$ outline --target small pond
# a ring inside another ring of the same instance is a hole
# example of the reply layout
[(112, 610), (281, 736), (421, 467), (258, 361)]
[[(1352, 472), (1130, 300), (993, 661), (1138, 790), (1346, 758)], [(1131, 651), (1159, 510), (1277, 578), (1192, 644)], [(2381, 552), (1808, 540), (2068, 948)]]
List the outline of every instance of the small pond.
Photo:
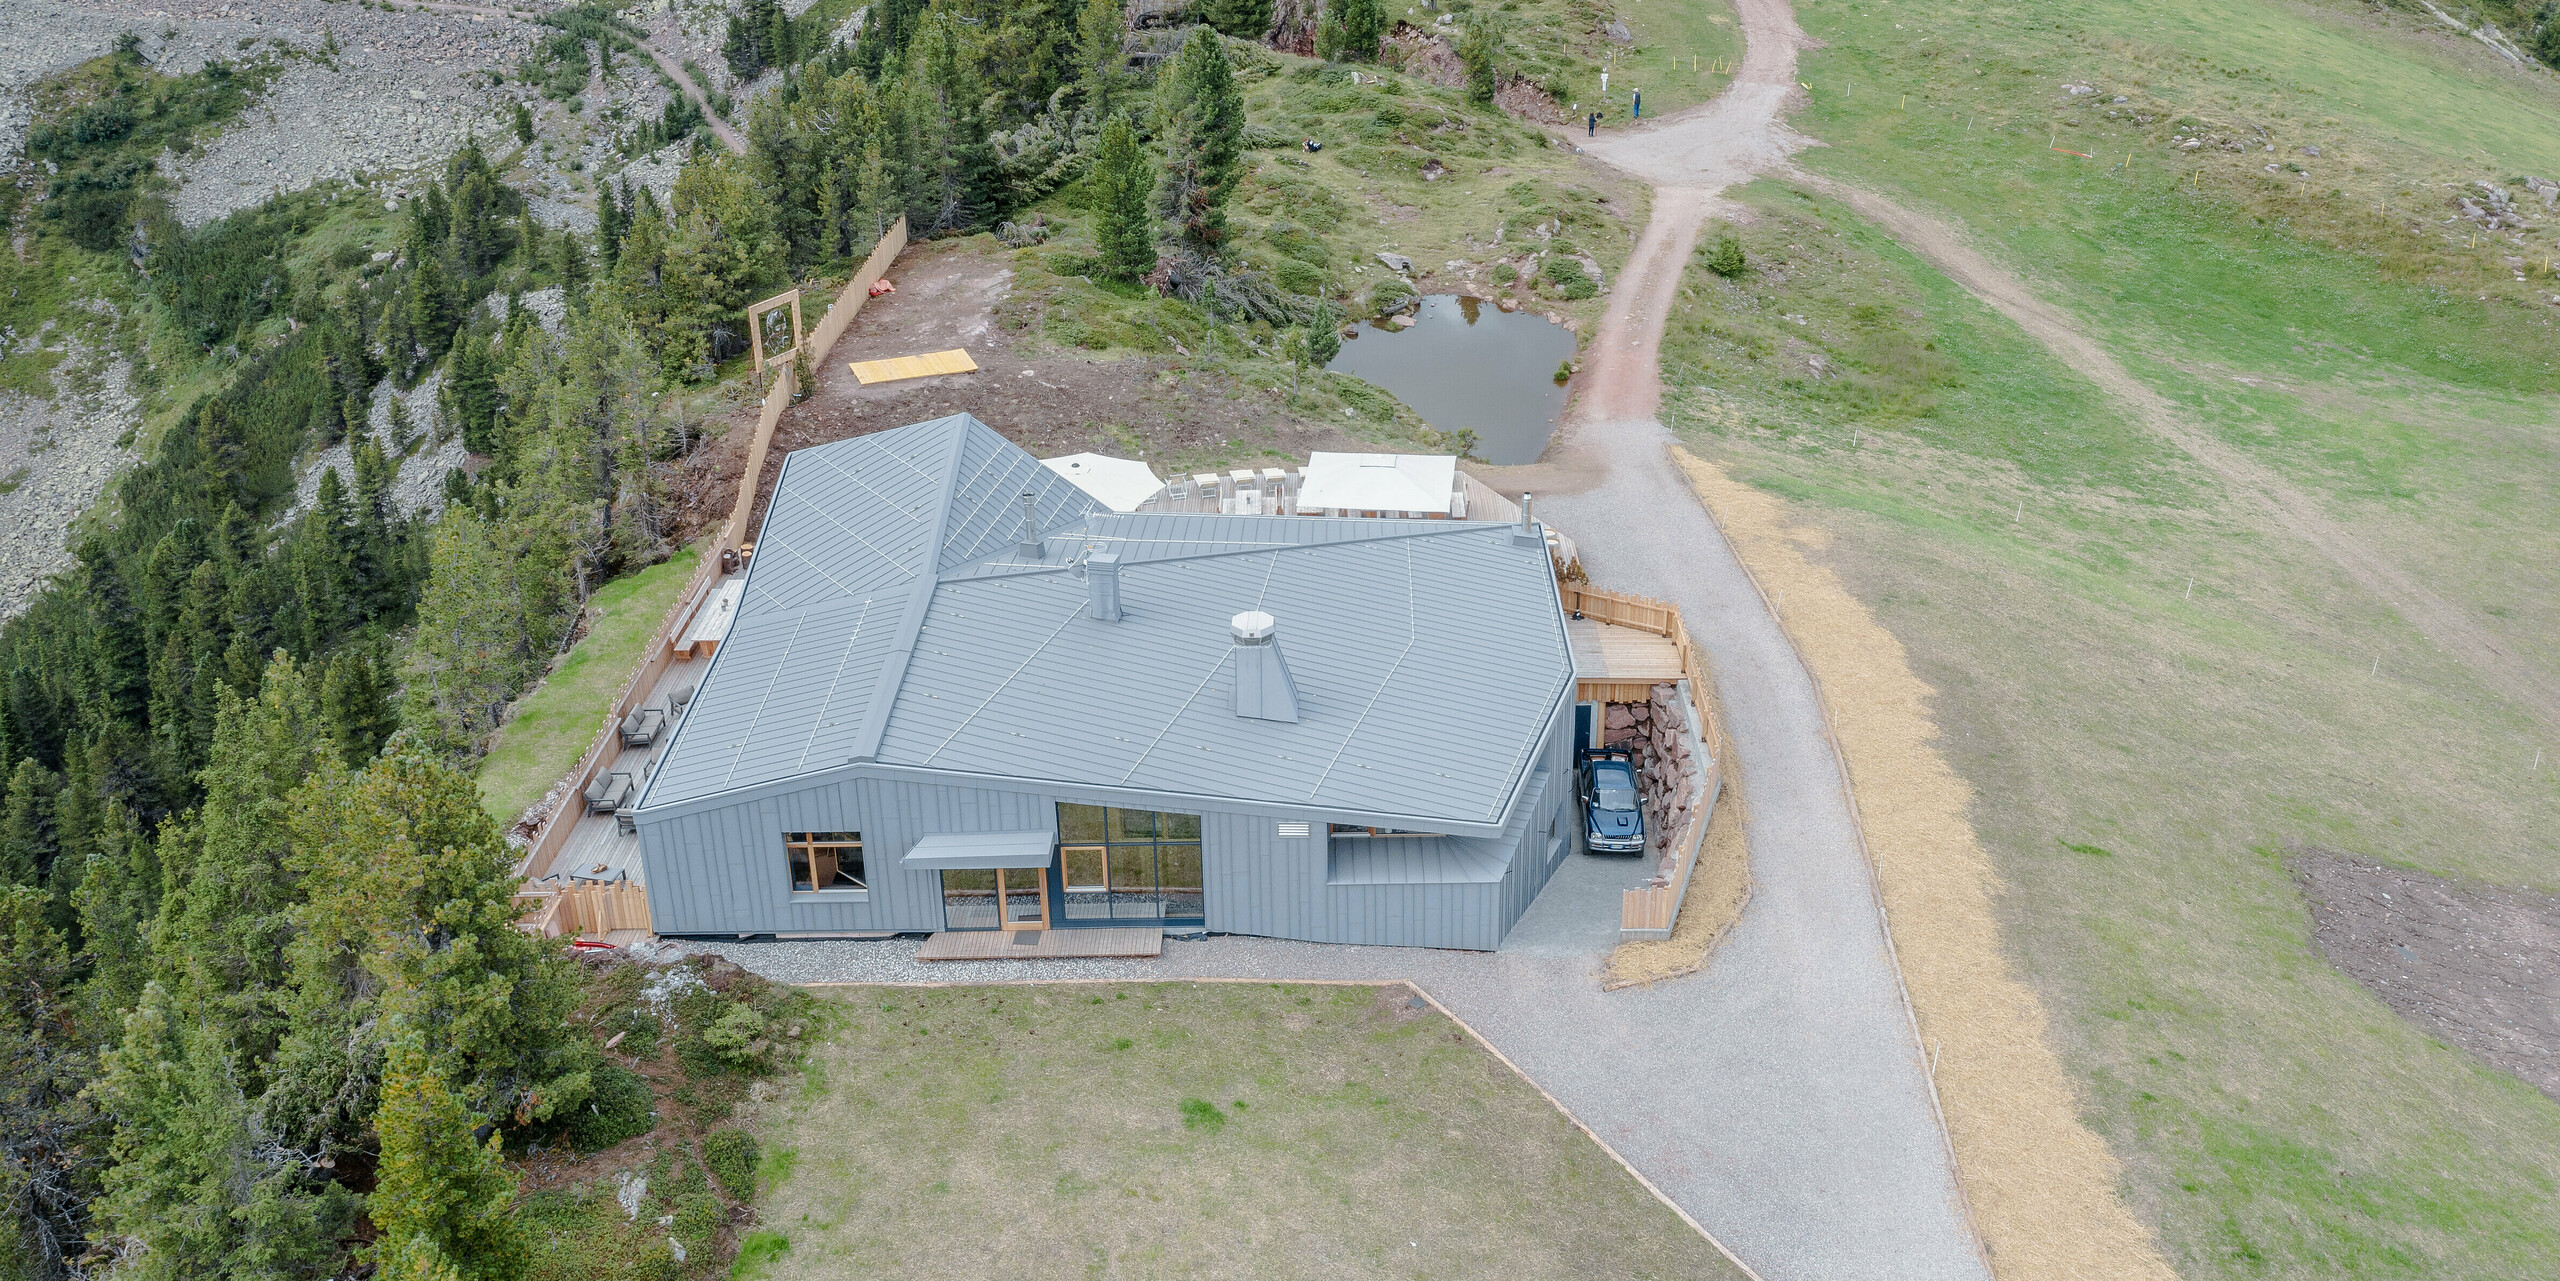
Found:
[(1543, 451), (1565, 405), (1566, 390), (1554, 382), (1554, 371), (1577, 350), (1574, 333), (1529, 311), (1505, 313), (1490, 301), (1456, 295), (1436, 295), (1423, 298), (1414, 324), (1401, 328), (1390, 319), (1366, 321), (1356, 339), (1346, 339), (1327, 370), (1359, 377), (1392, 393), (1438, 431), (1474, 430), (1477, 438), (1476, 456), (1495, 465), (1533, 463)]

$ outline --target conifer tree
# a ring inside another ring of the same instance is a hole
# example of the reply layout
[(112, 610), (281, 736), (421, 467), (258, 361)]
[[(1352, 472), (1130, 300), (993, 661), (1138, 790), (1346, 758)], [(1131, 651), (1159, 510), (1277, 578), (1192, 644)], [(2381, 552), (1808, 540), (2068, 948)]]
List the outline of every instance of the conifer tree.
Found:
[(0, 884), (42, 887), (59, 851), (53, 808), (62, 780), (33, 758), (20, 759), (9, 779), (5, 802), (0, 802)]
[(1105, 126), (1091, 178), (1101, 275), (1125, 283), (1137, 283), (1155, 269), (1157, 259), (1152, 201), (1155, 180), (1145, 152), (1124, 113), (1113, 116)]
[(376, 1125), (381, 1137), (380, 1174), (367, 1206), (378, 1232), (378, 1277), (467, 1281), (516, 1281), (529, 1261), (529, 1241), (514, 1212), (515, 1178), (505, 1168), (496, 1134), (482, 1141), (474, 1134), (482, 1123), (457, 1095), (414, 1035), (391, 1047)]
[(1456, 49), (1466, 73), (1468, 98), (1482, 106), (1493, 103), (1498, 84), (1497, 60), (1504, 46), (1505, 33), (1501, 17), (1491, 10), (1480, 10), (1469, 14)]
[(1271, 29), (1274, 15), (1274, 0), (1203, 0), (1193, 11), (1194, 17), (1225, 35), (1238, 39), (1258, 41)]
[(321, 720), (343, 763), (350, 769), (361, 768), (381, 747), (398, 725), (390, 700), (392, 683), (375, 657), (355, 648), (341, 649), (331, 657), (321, 688)]
[(454, 346), (446, 387), (452, 397), (454, 416), (466, 449), (485, 456), (496, 452), (496, 430), (498, 419), (498, 393), (496, 360), (488, 340), (477, 325), (464, 330)]
[(359, 1199), (301, 1153), (274, 1142), (255, 1099), (244, 1091), (235, 1053), (219, 1025), (198, 1021), (182, 999), (154, 980), (124, 1022), (122, 1040), (105, 1054), (96, 1096), (116, 1122), (99, 1216), (108, 1232), (121, 1239), (130, 1260), (117, 1274), (135, 1281), (171, 1281), (199, 1277), (252, 1277), (289, 1281), (330, 1277)]
[(95, 1038), (104, 1040), (138, 999), (150, 970), (142, 926), (156, 914), (162, 880), (154, 847), (124, 804), (111, 798), (102, 802), (93, 849), (87, 854), (73, 904), (79, 913), (82, 953), (89, 969), (82, 993), (84, 1024)]
[(526, 1125), (586, 1101), (594, 1058), (592, 1043), (567, 1023), (578, 997), (574, 969), (558, 943), (516, 929), (514, 857), (470, 778), (445, 764), (416, 738), (401, 738), (354, 775), (326, 759), (292, 797), (292, 868), (305, 892), (294, 910), (287, 1040), (277, 1055), (274, 1113), (358, 1125), (369, 1112), (361, 1096), (393, 1041), (408, 1038), (467, 1105)]
[(1368, 61), (1374, 59), (1387, 29), (1386, 17), (1377, 0), (1327, 0), (1318, 28), (1316, 55), (1327, 60)]
[(1157, 188), (1158, 215), (1173, 223), (1180, 239), (1200, 252), (1217, 252), (1225, 238), (1225, 206), (1239, 176), (1245, 121), (1244, 103), (1220, 37), (1212, 29), (1196, 27), (1160, 80), (1155, 99), (1156, 134), (1165, 158), (1163, 177)]
[(95, 1061), (76, 1025), (73, 961), (60, 933), (49, 922), (46, 895), (24, 885), (0, 885), (0, 1118), (0, 1204), (9, 1208), (11, 1221), (0, 1229), (0, 1253), (20, 1275), (61, 1278), (81, 1246), (100, 1161), (96, 1116), (85, 1092), (94, 1075)]
[(1125, 78), (1122, 44), (1126, 30), (1126, 14), (1121, 0), (1085, 0), (1077, 20), (1076, 79), (1084, 108), (1094, 118), (1109, 118), (1116, 89)]

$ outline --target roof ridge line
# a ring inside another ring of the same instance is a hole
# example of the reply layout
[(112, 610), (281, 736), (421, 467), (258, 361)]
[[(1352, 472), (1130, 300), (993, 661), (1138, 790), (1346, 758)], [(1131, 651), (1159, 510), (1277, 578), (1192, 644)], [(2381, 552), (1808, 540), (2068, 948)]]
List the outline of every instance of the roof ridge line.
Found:
[[(1514, 528), (1509, 522), (1411, 520), (1403, 523), (1436, 527), (1410, 530), (1385, 530), (1356, 537), (1301, 543), (1267, 543), (1156, 557), (1126, 564), (1123, 569), (1230, 557), (1357, 546), (1376, 542), (1479, 533)], [(967, 575), (968, 582), (1060, 571), (1066, 566), (1050, 565), (1038, 567), (1019, 565), (1006, 570)], [(1003, 553), (992, 553), (941, 572), (945, 578), (1002, 559)], [(1174, 539), (1157, 540), (1123, 536), (1109, 537), (1086, 535), (1084, 540), (1097, 543), (1122, 542), (1191, 541)], [(1219, 515), (1204, 513), (1115, 513), (1120, 516), (1201, 516), (1218, 520)], [(1386, 518), (1377, 518), (1376, 523), (1388, 523)]]
[[(930, 565), (920, 569), (908, 586), (909, 594), (894, 643), (887, 655), (864, 710), (865, 720), (848, 756), (850, 763), (875, 760), (931, 602), (941, 578), (938, 569)], [(948, 440), (928, 534), (923, 544), (926, 554), (936, 559), (947, 535), (955, 491), (959, 482), (960, 461), (974, 418), (964, 412), (946, 417)]]

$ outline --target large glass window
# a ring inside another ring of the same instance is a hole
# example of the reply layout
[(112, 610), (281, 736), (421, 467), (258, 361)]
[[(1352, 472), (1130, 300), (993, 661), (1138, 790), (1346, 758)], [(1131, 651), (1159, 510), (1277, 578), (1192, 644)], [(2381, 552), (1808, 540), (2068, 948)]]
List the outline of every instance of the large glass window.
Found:
[(957, 930), (997, 928), (1002, 924), (999, 909), (997, 872), (992, 869), (945, 869), (940, 873), (945, 906), (945, 929)]
[(1066, 920), (1201, 920), (1204, 915), (1200, 817), (1194, 815), (1061, 803), (1058, 807), (1062, 875), (1061, 910)]
[(786, 850), (792, 889), (801, 892), (866, 888), (861, 834), (857, 832), (803, 833), (786, 833)]

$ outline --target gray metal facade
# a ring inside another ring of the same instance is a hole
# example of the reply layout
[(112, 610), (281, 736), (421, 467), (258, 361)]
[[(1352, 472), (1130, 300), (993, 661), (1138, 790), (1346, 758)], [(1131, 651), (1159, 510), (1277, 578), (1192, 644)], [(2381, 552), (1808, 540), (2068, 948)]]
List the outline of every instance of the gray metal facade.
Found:
[[(1199, 814), (1208, 929), (1325, 941), (1492, 948), (1574, 841), (1569, 816), (1573, 666), (1544, 548), (1515, 544), (1508, 525), (1108, 512), (966, 415), (800, 451), (787, 458), (735, 621), (635, 812), (657, 931), (701, 935), (937, 930), (943, 926), (938, 874), (899, 867), (900, 856), (923, 836), (1050, 827), (1059, 801)], [(1238, 717), (1229, 710), (1230, 616), (1252, 608), (1272, 612), (1304, 715), (1296, 724)], [(861, 831), (868, 889), (795, 892), (789, 887), (783, 833)], [(1100, 550), (1119, 556), (1120, 618), (1092, 618), (1079, 558)], [(1328, 837), (1333, 822), (1439, 833), (1437, 837)], [(1032, 492), (1041, 556), (1023, 554), (1023, 491)]]

